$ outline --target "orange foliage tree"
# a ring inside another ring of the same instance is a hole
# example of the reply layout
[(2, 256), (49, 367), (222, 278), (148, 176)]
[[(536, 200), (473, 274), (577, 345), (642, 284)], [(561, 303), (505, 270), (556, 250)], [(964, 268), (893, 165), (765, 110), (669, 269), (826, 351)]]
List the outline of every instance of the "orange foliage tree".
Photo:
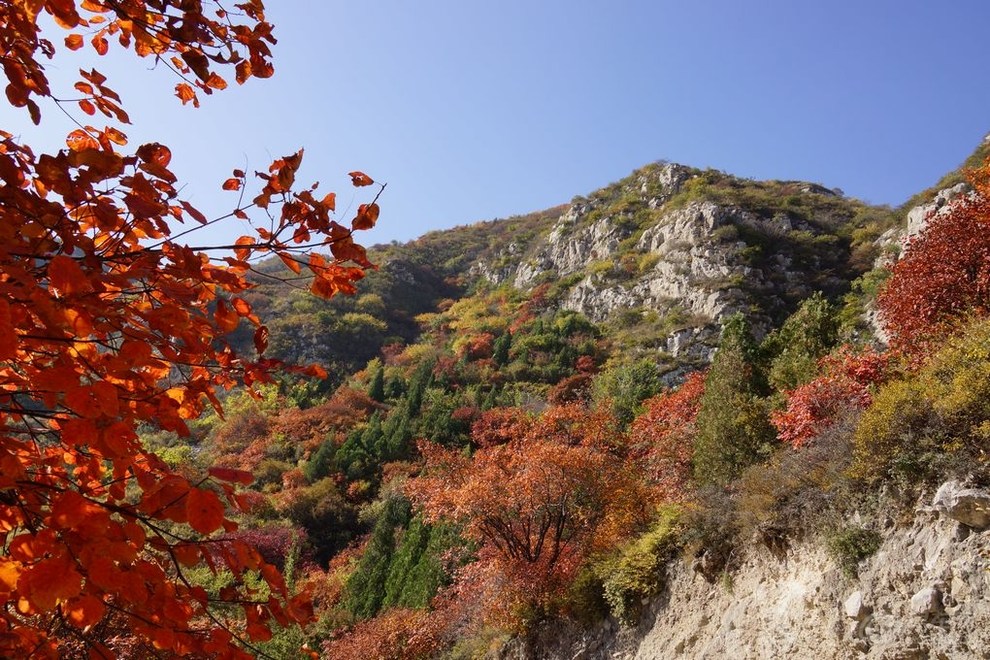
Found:
[(990, 311), (990, 160), (968, 174), (974, 191), (952, 202), (948, 210), (930, 217), (924, 230), (908, 244), (905, 256), (894, 265), (891, 276), (876, 298), (879, 315), (891, 339), (892, 346), (913, 353), (925, 352), (930, 344), (954, 329), (969, 314), (987, 315)]
[[(487, 590), (497, 585), (498, 593), (487, 593), (487, 609), (502, 621), (525, 608), (545, 606), (567, 586), (584, 559), (591, 553), (609, 545), (648, 515), (639, 481), (627, 470), (615, 421), (608, 415), (575, 405), (550, 408), (531, 423), (501, 424), (497, 435), (518, 433), (503, 443), (486, 439), (472, 457), (425, 441), (418, 444), (426, 464), (421, 475), (407, 484), (407, 493), (430, 522), (446, 519), (462, 523), (464, 536), (479, 543), (479, 564), (463, 573), (476, 581), (479, 574), (498, 574), (499, 580), (481, 580)], [(476, 430), (488, 431), (482, 424)]]
[(696, 372), (689, 375), (677, 389), (666, 392), (644, 402), (645, 411), (633, 421), (629, 433), (629, 443), (630, 457), (640, 466), (655, 492), (662, 500), (681, 500), (687, 495), (691, 476), (691, 461), (694, 449), (694, 439), (697, 432), (696, 422), (704, 389), (705, 372)]
[[(294, 271), (312, 270), (312, 291), (323, 296), (352, 289), (370, 263), (350, 234), (373, 225), (379, 213), (375, 202), (362, 205), (349, 228), (333, 221), (334, 194), (316, 196), (315, 187), (293, 191), (302, 151), (275, 161), (260, 177), (259, 194), (246, 201), (247, 175), (237, 170), (221, 187), (241, 193), (234, 211), (211, 220), (179, 196), (167, 146), (153, 142), (129, 151), (122, 127), (129, 119), (99, 71), (81, 71), (72, 107), (51, 89), (42, 62), (62, 45), (71, 51), (89, 45), (103, 55), (112, 42), (170, 68), (180, 77), (175, 92), (184, 104), (227, 86), (221, 72), (231, 69), (238, 83), (272, 74), (269, 45), (275, 41), (260, 0), (247, 0), (228, 10), (193, 0), (12, 0), (0, 4), (0, 34), (7, 99), (40, 123), (42, 103), (103, 118), (112, 125), (101, 129), (80, 124), (57, 154), (39, 154), (0, 130), (0, 441), (0, 657), (59, 657), (70, 643), (105, 658), (137, 648), (165, 655), (249, 657), (250, 642), (269, 638), (271, 625), (306, 621), (311, 615), (305, 599), (291, 596), (281, 575), (247, 544), (222, 539), (237, 527), (229, 513), (247, 505), (235, 483), (250, 483), (250, 474), (220, 467), (192, 483), (142, 448), (136, 429), (145, 424), (183, 434), (207, 404), (220, 409), (217, 390), (267, 381), (275, 361), (236, 355), (225, 339), (243, 320), (254, 325), (255, 346), (259, 357), (267, 345), (267, 331), (242, 297), (253, 258), (275, 254)], [(227, 219), (253, 229), (252, 212), (265, 222), (227, 246), (191, 247), (171, 227), (188, 221), (195, 228)], [(265, 595), (232, 585), (221, 592), (222, 607), (186, 575), (187, 568), (202, 565), (232, 572), (238, 585), (249, 571), (268, 584)], [(39, 25), (45, 13), (65, 33), (59, 40), (46, 39)], [(374, 183), (364, 173), (353, 172), (355, 186)], [(331, 258), (310, 251), (317, 246), (330, 250)]]

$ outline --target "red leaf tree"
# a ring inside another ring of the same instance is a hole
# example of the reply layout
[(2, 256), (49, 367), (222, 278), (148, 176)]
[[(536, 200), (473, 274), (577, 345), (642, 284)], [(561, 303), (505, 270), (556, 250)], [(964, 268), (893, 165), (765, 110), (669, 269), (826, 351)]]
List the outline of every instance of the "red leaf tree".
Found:
[(630, 428), (629, 444), (631, 457), (642, 469), (659, 497), (665, 500), (680, 500), (687, 494), (691, 473), (691, 460), (694, 450), (694, 440), (697, 430), (695, 424), (704, 391), (705, 372), (695, 372), (687, 377), (684, 383), (674, 390), (663, 393), (644, 402), (644, 412), (635, 419)]
[(931, 216), (925, 229), (907, 245), (905, 256), (894, 265), (891, 276), (876, 298), (879, 315), (891, 339), (892, 346), (916, 354), (926, 352), (929, 345), (954, 329), (965, 316), (972, 314), (984, 316), (990, 313), (990, 161), (968, 174), (974, 192), (953, 201), (947, 211)]
[(407, 484), (407, 493), (430, 521), (446, 519), (463, 523), (463, 534), (482, 545), (478, 556), (487, 569), (473, 568), (468, 573), (498, 574), (502, 578), (485, 583), (498, 592), (487, 594), (489, 612), (511, 612), (523, 608), (543, 605), (569, 583), (587, 554), (608, 545), (647, 514), (639, 484), (625, 467), (614, 420), (601, 413), (590, 412), (579, 406), (550, 408), (534, 421), (511, 424), (501, 419), (494, 434), (483, 424), (475, 428), (486, 435), (473, 457), (423, 441), (419, 446), (426, 463), (421, 475)]
[[(15, 0), (0, 4), (0, 40), (8, 101), (40, 123), (42, 103), (102, 116), (114, 126), (74, 130), (60, 153), (39, 154), (0, 130), (0, 420), (0, 600), (0, 657), (60, 657), (67, 639), (102, 658), (141, 649), (165, 655), (247, 657), (251, 641), (269, 638), (271, 625), (307, 621), (312, 614), (304, 599), (291, 596), (281, 575), (245, 542), (215, 542), (237, 526), (229, 516), (248, 502), (234, 487), (252, 477), (236, 470), (216, 470), (192, 483), (142, 448), (136, 428), (146, 424), (183, 434), (207, 404), (220, 409), (216, 390), (268, 381), (275, 361), (236, 355), (225, 337), (243, 322), (254, 326), (257, 352), (264, 352), (268, 333), (243, 296), (253, 259), (274, 254), (296, 271), (308, 266), (318, 295), (351, 290), (369, 263), (348, 228), (333, 221), (334, 195), (315, 196), (314, 189), (292, 190), (303, 152), (276, 160), (260, 178), (259, 193), (223, 217), (210, 220), (180, 197), (167, 146), (153, 142), (126, 152), (127, 139), (119, 126), (130, 121), (103, 75), (81, 70), (72, 107), (50, 88), (41, 60), (58, 48), (40, 31), (40, 14), (49, 13), (71, 51), (89, 44), (101, 55), (114, 43), (172, 67), (180, 79), (175, 92), (184, 103), (227, 86), (219, 72), (232, 69), (237, 82), (272, 75), (269, 46), (274, 40), (260, 0), (247, 0), (227, 12), (222, 6), (176, 0)], [(191, 246), (182, 240), (192, 229), (173, 235), (174, 222), (191, 222), (194, 228), (226, 219), (247, 224), (253, 212), (264, 212), (264, 227), (225, 246)], [(269, 596), (232, 586), (221, 592), (222, 608), (185, 571), (199, 564), (240, 577), (252, 570), (266, 583)], [(241, 191), (249, 186), (245, 173), (237, 171), (222, 187)], [(369, 226), (378, 215), (373, 202), (353, 226)], [(310, 252), (323, 246), (332, 257)]]
[(778, 432), (779, 439), (797, 449), (813, 441), (815, 437), (840, 420), (843, 414), (864, 409), (872, 404), (872, 386), (882, 383), (889, 377), (890, 354), (867, 350), (856, 354), (846, 346), (819, 361), (820, 376), (786, 393), (786, 408), (771, 413), (771, 420)]

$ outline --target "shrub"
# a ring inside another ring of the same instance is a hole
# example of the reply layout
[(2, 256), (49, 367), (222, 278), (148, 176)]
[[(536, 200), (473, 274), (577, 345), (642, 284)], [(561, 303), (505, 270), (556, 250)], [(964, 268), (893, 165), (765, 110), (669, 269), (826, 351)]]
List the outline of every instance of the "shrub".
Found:
[(615, 617), (626, 622), (632, 622), (639, 613), (639, 606), (644, 598), (656, 594), (663, 585), (661, 571), (678, 546), (680, 510), (675, 505), (662, 509), (658, 518), (645, 533), (621, 547), (614, 555), (595, 564), (593, 570), (602, 582), (604, 600)]
[(857, 526), (848, 526), (833, 534), (828, 540), (828, 546), (830, 553), (835, 559), (846, 576), (853, 578), (857, 576), (860, 562), (871, 556), (879, 549), (882, 539), (877, 532)]
[(836, 308), (820, 293), (816, 293), (801, 304), (798, 310), (787, 319), (779, 329), (769, 334), (762, 344), (761, 349), (771, 360), (769, 375), (769, 384), (779, 390), (790, 390), (814, 378), (818, 359), (824, 356), (837, 343), (839, 324)]
[(976, 190), (973, 194), (954, 201), (946, 212), (930, 217), (926, 228), (908, 244), (907, 253), (893, 267), (891, 277), (878, 295), (877, 304), (880, 316), (894, 346), (913, 352), (927, 352), (928, 345), (954, 330), (968, 314), (987, 315), (990, 311), (990, 160), (969, 177)]
[(686, 495), (691, 474), (691, 460), (696, 432), (696, 421), (704, 388), (705, 372), (696, 372), (689, 376), (679, 388), (649, 399), (644, 405), (645, 411), (633, 421), (629, 434), (629, 454), (662, 499), (678, 500)]
[(848, 347), (844, 347), (833, 355), (818, 361), (820, 375), (809, 382), (785, 393), (787, 407), (771, 414), (771, 420), (778, 431), (779, 439), (795, 448), (805, 446), (824, 430), (851, 411), (866, 409), (872, 401), (871, 387), (887, 379), (889, 370), (889, 355), (869, 350), (854, 354)]
[(856, 474), (869, 478), (893, 477), (912, 482), (918, 479), (934, 478), (956, 469), (970, 471), (984, 462), (990, 435), (990, 321), (984, 320), (971, 324), (965, 332), (951, 339), (916, 372), (881, 387), (875, 395), (873, 404), (864, 414), (855, 436)]
[(640, 408), (640, 404), (646, 399), (657, 394), (663, 390), (662, 371), (654, 362), (644, 359), (633, 363), (611, 363), (595, 380), (593, 386), (593, 397), (595, 401), (603, 404), (606, 400), (610, 402), (612, 413), (624, 428), (630, 423)]

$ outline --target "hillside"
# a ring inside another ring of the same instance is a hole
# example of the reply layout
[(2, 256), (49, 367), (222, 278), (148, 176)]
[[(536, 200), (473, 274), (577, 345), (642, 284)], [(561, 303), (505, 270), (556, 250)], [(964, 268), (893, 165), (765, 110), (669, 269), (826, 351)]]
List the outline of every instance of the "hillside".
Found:
[[(985, 460), (989, 359), (982, 274), (972, 279), (986, 240), (964, 232), (982, 222), (982, 198), (963, 195), (969, 184), (937, 192), (923, 209), (872, 207), (817, 184), (791, 181), (752, 181), (669, 163), (654, 163), (609, 186), (545, 212), (434, 232), (408, 244), (375, 246), (368, 254), (379, 269), (368, 272), (355, 296), (316, 301), (277, 263), (262, 264), (247, 299), (270, 322), (272, 358), (322, 363), (329, 377), (317, 382), (287, 377), (256, 399), (232, 392), (225, 405), (228, 416), (199, 419), (191, 442), (160, 432), (143, 438), (167, 462), (193, 475), (211, 465), (251, 472), (254, 508), (237, 533), (314, 595), (318, 622), (304, 633), (287, 628), (261, 649), (280, 658), (304, 642), (329, 657), (612, 657), (726, 653), (735, 645), (775, 653), (796, 652), (766, 627), (793, 625), (756, 607), (755, 589), (807, 555), (813, 559), (799, 571), (825, 573), (826, 583), (801, 582), (808, 609), (828, 609), (858, 588), (871, 599), (871, 622), (835, 638), (834, 653), (869, 652), (874, 638), (895, 646), (894, 624), (880, 615), (904, 604), (879, 597), (896, 577), (920, 589), (950, 579), (949, 563), (968, 585), (980, 567), (961, 569), (952, 559), (987, 547), (978, 523), (942, 523), (931, 547), (971, 540), (935, 568), (899, 577), (883, 574), (883, 556), (905, 556), (925, 521), (906, 531), (913, 503), (948, 478), (963, 480), (980, 499), (990, 479)], [(924, 240), (902, 256), (899, 236), (931, 234), (924, 224), (964, 227), (938, 262), (960, 263), (950, 305), (932, 293), (952, 267), (927, 275)], [(683, 634), (673, 647), (656, 640), (681, 619), (707, 638)], [(954, 600), (973, 629), (985, 614), (969, 596)], [(223, 589), (223, 576), (196, 575), (211, 590)], [(932, 314), (924, 332), (909, 316)], [(937, 648), (965, 647), (957, 635)], [(883, 291), (902, 291), (907, 309)], [(718, 627), (732, 624), (744, 632), (732, 636)], [(834, 616), (813, 625), (842, 627)]]
[[(880, 251), (874, 240), (897, 223), (899, 214), (889, 208), (869, 206), (817, 184), (789, 181), (757, 182), (669, 163), (656, 163), (638, 170), (625, 179), (563, 206), (529, 215), (433, 232), (409, 243), (372, 247), (368, 256), (380, 267), (366, 276), (358, 296), (319, 301), (270, 278), (260, 278), (250, 301), (273, 323), (271, 355), (295, 362), (316, 361), (341, 367), (335, 370), (338, 379), (361, 368), (386, 343), (413, 341), (418, 331), (413, 317), (432, 310), (444, 299), (460, 299), (482, 288), (506, 286), (524, 293), (537, 289), (557, 309), (578, 312), (595, 323), (605, 323), (625, 355), (642, 351), (693, 363), (711, 357), (723, 319), (742, 311), (761, 335), (779, 323), (816, 290), (835, 300), (850, 290), (851, 283), (871, 268)], [(288, 280), (292, 274), (271, 263), (268, 274)]]

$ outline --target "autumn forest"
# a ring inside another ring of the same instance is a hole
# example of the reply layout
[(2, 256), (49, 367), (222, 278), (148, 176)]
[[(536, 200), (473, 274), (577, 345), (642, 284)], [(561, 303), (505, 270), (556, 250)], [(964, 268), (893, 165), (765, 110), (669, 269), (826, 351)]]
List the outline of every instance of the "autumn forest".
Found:
[[(23, 658), (476, 658), (553, 621), (638, 623), (643, 605), (662, 590), (665, 565), (689, 561), (711, 584), (730, 584), (742, 548), (755, 544), (782, 554), (796, 540), (819, 534), (848, 575), (877, 547), (877, 528), (851, 512), (910, 505), (918, 493), (953, 475), (990, 482), (990, 163), (985, 142), (958, 171), (902, 208), (872, 206), (811, 183), (740, 179), (721, 172), (654, 163), (565, 207), (432, 233), (410, 242), (364, 247), (360, 234), (388, 216), (388, 188), (369, 172), (348, 173), (359, 204), (338, 213), (336, 194), (297, 178), (304, 151), (277, 158), (259, 173), (234, 169), (217, 175), (230, 212), (210, 218), (185, 199), (166, 143), (131, 144), (127, 109), (100, 70), (81, 70), (73, 91), (51, 88), (44, 63), (56, 51), (119, 50), (172, 71), (177, 103), (193, 113), (203, 97), (273, 74), (273, 29), (259, 0), (232, 5), (172, 0), (17, 0), (0, 4), (0, 33), (8, 104), (40, 125), (61, 109), (79, 123), (56, 153), (42, 153), (0, 129), (0, 637), (0, 656)], [(922, 229), (903, 235), (907, 212), (952, 185), (964, 191), (926, 217)], [(225, 225), (234, 233), (230, 244), (200, 245), (197, 229)], [(561, 243), (572, 238), (581, 258), (567, 263)], [(607, 230), (608, 254), (593, 247)]]

